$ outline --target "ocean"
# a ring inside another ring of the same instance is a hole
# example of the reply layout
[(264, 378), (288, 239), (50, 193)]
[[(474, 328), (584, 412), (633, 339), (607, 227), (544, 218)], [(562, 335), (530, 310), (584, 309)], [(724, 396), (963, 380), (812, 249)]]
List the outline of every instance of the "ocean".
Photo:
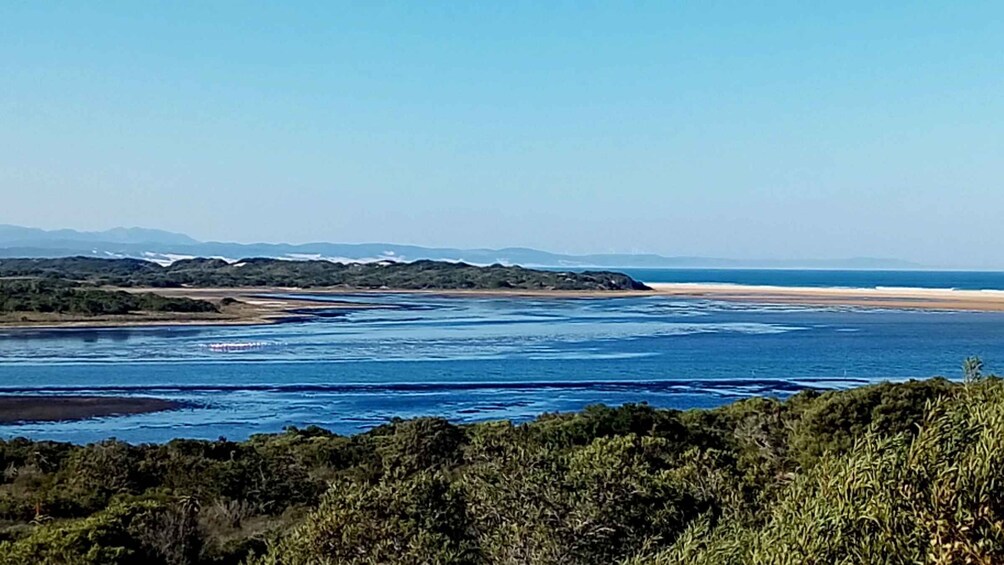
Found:
[[(324, 310), (321, 317), (303, 322), (247, 327), (167, 327), (136, 329), (0, 331), (0, 392), (23, 394), (91, 394), (156, 396), (186, 401), (189, 407), (171, 412), (60, 423), (40, 423), (0, 426), (0, 436), (87, 442), (113, 437), (133, 442), (163, 442), (175, 437), (242, 439), (256, 433), (279, 432), (286, 426), (320, 425), (344, 434), (356, 433), (397, 417), (443, 416), (460, 423), (504, 418), (522, 422), (545, 412), (577, 410), (594, 403), (647, 402), (654, 406), (680, 409), (716, 406), (754, 395), (785, 397), (805, 388), (829, 389), (939, 375), (958, 378), (964, 357), (980, 355), (991, 369), (1004, 360), (1004, 313), (935, 312), (834, 307), (772, 306), (683, 299), (667, 296), (600, 298), (445, 297), (432, 294), (300, 296), (318, 301), (356, 301), (360, 308)], [(706, 282), (800, 286), (856, 286), (1004, 288), (999, 273), (938, 273), (938, 283), (912, 273), (806, 271), (632, 271), (633, 275), (650, 282)]]
[(645, 269), (620, 269), (637, 280), (654, 283), (703, 283), (822, 288), (911, 288), (977, 290), (1004, 290), (1004, 271), (877, 271), (855, 270), (787, 270), (765, 269)]

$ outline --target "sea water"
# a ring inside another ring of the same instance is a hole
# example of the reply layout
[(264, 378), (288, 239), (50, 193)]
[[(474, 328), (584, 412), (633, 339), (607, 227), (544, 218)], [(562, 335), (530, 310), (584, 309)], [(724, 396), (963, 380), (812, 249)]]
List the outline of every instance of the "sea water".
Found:
[(768, 269), (624, 269), (620, 270), (638, 280), (654, 283), (702, 283), (823, 288), (911, 288), (977, 290), (1004, 290), (1004, 271), (893, 271), (871, 270), (790, 270)]

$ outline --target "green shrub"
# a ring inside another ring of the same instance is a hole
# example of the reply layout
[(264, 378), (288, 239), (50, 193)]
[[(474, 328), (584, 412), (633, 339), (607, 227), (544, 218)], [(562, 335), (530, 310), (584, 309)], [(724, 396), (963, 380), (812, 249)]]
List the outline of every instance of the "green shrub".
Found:
[(468, 526), (462, 494), (442, 474), (421, 472), (402, 480), (391, 480), (373, 485), (354, 481), (340, 481), (333, 485), (317, 510), (311, 514), (303, 525), (293, 530), (269, 551), (258, 563), (262, 565), (342, 565), (388, 563), (415, 564), (464, 564), (477, 562), (475, 551), (467, 535)]

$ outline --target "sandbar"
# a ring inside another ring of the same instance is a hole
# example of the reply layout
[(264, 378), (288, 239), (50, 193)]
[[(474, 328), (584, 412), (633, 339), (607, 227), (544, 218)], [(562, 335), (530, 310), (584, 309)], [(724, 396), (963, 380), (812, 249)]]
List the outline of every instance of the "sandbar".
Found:
[(182, 408), (184, 403), (159, 398), (141, 397), (101, 396), (78, 396), (0, 395), (0, 424), (32, 422), (69, 421), (112, 416), (151, 413)]

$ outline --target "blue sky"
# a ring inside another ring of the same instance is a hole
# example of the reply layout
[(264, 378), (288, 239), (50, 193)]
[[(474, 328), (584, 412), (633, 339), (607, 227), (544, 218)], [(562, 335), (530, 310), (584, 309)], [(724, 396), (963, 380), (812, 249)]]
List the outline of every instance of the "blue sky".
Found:
[(745, 258), (824, 258), (886, 256), (945, 266), (1004, 268), (1001, 216), (1004, 211), (1004, 2), (839, 2), (823, 8), (807, 2), (53, 2), (0, 3), (0, 223), (92, 229), (132, 224), (181, 231), (202, 239), (238, 241), (377, 241), (470, 247), (528, 246), (563, 252), (648, 252)]

